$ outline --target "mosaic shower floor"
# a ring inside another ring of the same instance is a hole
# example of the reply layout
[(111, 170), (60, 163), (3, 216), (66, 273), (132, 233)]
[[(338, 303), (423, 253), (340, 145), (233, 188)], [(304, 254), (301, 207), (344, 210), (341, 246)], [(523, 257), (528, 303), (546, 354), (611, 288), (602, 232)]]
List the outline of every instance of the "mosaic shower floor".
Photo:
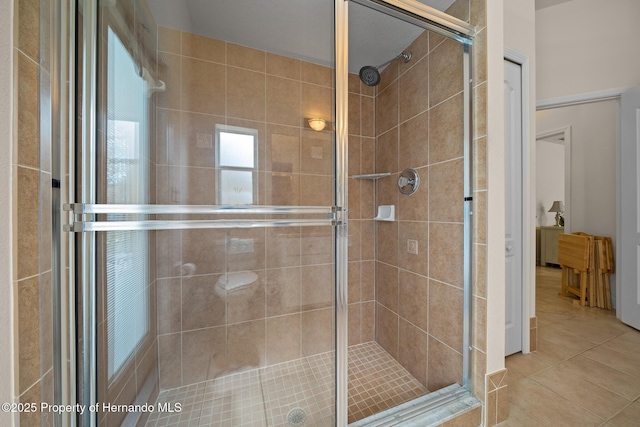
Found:
[[(333, 351), (280, 364), (234, 374), (200, 383), (160, 392), (158, 403), (181, 403), (183, 409), (178, 413), (152, 413), (146, 426), (225, 427), (249, 426), (254, 427), (284, 427), (295, 425), (322, 427), (333, 425), (334, 401), (334, 356)], [(381, 347), (375, 341), (350, 347), (348, 351), (349, 363), (349, 423), (429, 393), (419, 382)], [(306, 418), (293, 410), (303, 408)], [(303, 418), (303, 423), (295, 424)]]

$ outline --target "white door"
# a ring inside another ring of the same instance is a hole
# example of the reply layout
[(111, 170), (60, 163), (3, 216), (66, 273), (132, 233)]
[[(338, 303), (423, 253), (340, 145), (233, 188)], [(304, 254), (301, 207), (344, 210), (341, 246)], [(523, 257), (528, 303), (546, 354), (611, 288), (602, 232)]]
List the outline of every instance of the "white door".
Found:
[(622, 94), (621, 113), (621, 204), (620, 250), (618, 254), (618, 271), (620, 279), (617, 314), (621, 321), (635, 328), (640, 329), (640, 216), (640, 186), (639, 182), (640, 160), (640, 85)]
[(517, 352), (522, 351), (522, 286), (523, 270), (522, 231), (523, 225), (522, 212), (522, 77), (521, 66), (505, 59), (504, 63), (505, 71), (504, 91), (505, 101), (505, 180), (506, 184), (505, 199), (506, 210), (505, 221), (506, 315), (505, 355), (509, 355)]

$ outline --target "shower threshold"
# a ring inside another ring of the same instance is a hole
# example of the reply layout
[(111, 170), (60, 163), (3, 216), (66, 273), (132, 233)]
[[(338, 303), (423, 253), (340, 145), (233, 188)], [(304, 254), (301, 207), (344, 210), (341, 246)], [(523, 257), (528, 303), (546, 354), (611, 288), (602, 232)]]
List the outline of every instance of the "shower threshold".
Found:
[[(324, 427), (334, 425), (334, 352), (328, 352), (291, 361), (236, 373), (199, 383), (162, 391), (158, 397), (158, 403), (182, 404), (180, 413), (152, 413), (147, 422), (146, 427), (167, 426), (235, 427), (240, 426), (287, 427), (293, 425)], [(441, 405), (446, 405), (445, 394), (450, 395), (449, 387), (432, 394), (375, 341), (349, 347), (349, 426), (393, 425), (402, 420), (408, 420), (407, 416), (399, 418), (398, 413), (415, 415), (422, 410), (427, 410), (437, 402)], [(440, 420), (448, 414), (444, 413), (436, 417)], [(389, 425), (388, 420), (396, 420)]]

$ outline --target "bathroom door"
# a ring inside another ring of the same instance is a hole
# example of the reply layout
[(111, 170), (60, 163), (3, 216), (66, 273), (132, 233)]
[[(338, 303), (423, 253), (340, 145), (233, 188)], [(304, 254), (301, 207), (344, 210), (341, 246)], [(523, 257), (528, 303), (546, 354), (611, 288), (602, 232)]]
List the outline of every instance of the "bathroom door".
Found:
[(621, 321), (635, 328), (640, 329), (640, 203), (640, 184), (638, 180), (640, 176), (640, 85), (623, 93), (621, 103), (621, 142), (620, 165), (621, 195), (620, 206), (621, 212), (620, 241), (618, 255), (619, 273), (617, 299), (618, 303), (617, 314)]
[[(158, 424), (181, 422), (215, 414), (224, 425), (283, 425), (290, 410), (301, 408), (308, 424), (332, 425), (336, 417), (336, 390), (347, 390), (344, 384), (336, 386), (335, 342), (346, 342), (346, 104), (347, 74), (336, 76), (334, 5), (330, 2), (282, 1), (265, 10), (261, 1), (225, 2), (133, 2), (85, 0), (81, 8), (81, 78), (77, 93), (82, 94), (81, 132), (76, 153), (79, 188), (69, 207), (74, 216), (72, 231), (78, 235), (78, 402), (84, 405), (104, 403), (155, 405), (161, 392), (163, 403), (185, 403), (169, 399), (168, 391), (204, 384), (214, 390), (212, 399), (182, 408), (177, 422), (165, 404), (153, 413), (84, 411), (80, 425), (134, 425), (154, 416)], [(247, 29), (247, 33), (214, 33), (235, 19), (232, 29)], [(291, 390), (298, 376), (305, 379), (306, 390)], [(309, 119), (322, 119), (324, 128), (310, 128)], [(312, 25), (300, 25), (289, 13)], [(195, 20), (179, 20), (190, 12)], [(295, 363), (291, 369), (282, 368), (282, 363)], [(310, 358), (317, 363), (295, 362)], [(254, 25), (242, 24), (248, 16)], [(310, 50), (306, 38), (315, 40)]]

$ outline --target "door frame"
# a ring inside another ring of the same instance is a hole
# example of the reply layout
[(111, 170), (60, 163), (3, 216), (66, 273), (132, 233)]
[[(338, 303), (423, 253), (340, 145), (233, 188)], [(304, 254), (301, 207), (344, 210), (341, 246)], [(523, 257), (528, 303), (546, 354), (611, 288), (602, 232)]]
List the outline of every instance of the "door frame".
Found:
[(564, 147), (564, 178), (565, 182), (564, 195), (565, 215), (564, 230), (566, 234), (571, 234), (571, 220), (570, 222), (571, 210), (571, 149), (572, 139), (571, 126), (569, 125), (562, 128), (536, 134), (536, 143), (541, 140), (546, 140), (551, 137), (562, 135), (563, 140), (562, 144)]
[(522, 263), (521, 281), (522, 285), (522, 353), (526, 354), (531, 352), (530, 314), (535, 312), (535, 271), (533, 267), (535, 263), (535, 212), (533, 208), (535, 204), (535, 177), (532, 173), (532, 162), (535, 157), (535, 147), (531, 142), (531, 132), (530, 59), (525, 55), (509, 48), (504, 48), (504, 59), (521, 66), (522, 90), (521, 102), (522, 120), (522, 148), (521, 152), (522, 178)]

